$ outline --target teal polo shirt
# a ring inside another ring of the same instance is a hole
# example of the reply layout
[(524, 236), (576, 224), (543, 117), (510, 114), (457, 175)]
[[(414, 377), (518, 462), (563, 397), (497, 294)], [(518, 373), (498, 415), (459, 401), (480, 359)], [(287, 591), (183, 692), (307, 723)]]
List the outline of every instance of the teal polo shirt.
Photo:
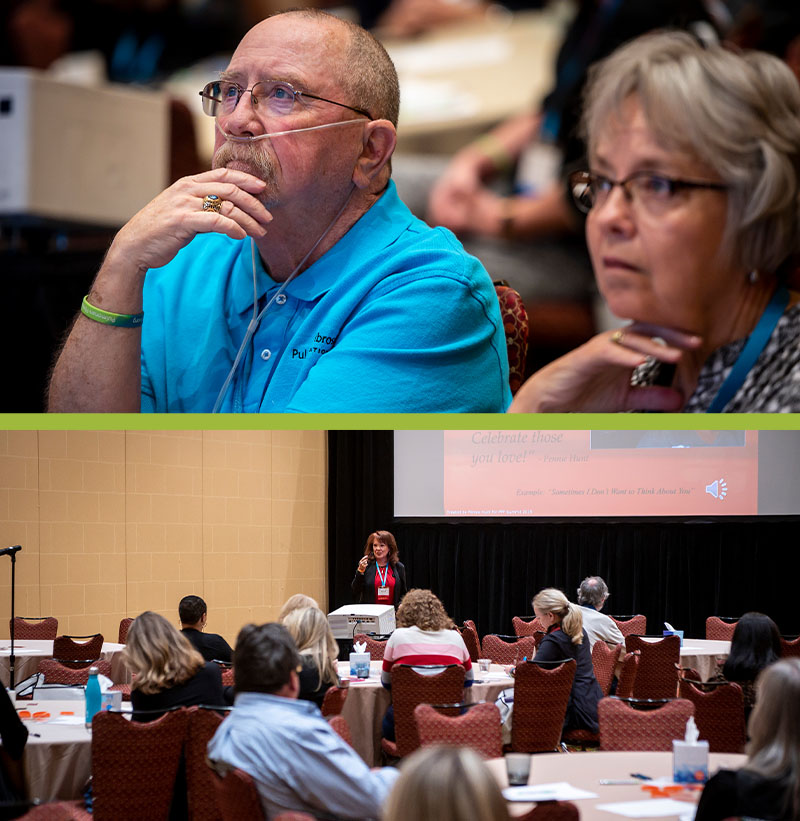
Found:
[[(494, 288), (483, 266), (445, 228), (431, 228), (410, 213), (391, 182), (385, 193), (326, 254), (293, 279), (263, 317), (222, 403), (224, 412), (400, 413), (405, 412), (503, 412), (510, 403), (506, 342)], [(149, 271), (145, 277), (141, 367), (143, 412), (210, 412), (242, 342), (253, 311), (251, 240), (236, 241), (218, 233), (197, 235), (167, 266)], [(260, 306), (265, 305), (281, 286), (265, 270), (256, 249), (256, 283)]]

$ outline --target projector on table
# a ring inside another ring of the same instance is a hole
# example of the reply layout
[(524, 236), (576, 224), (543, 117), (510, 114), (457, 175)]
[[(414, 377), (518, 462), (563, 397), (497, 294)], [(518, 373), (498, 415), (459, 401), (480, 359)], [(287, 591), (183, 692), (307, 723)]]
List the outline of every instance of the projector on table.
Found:
[(393, 632), (395, 628), (395, 611), (393, 605), (375, 604), (352, 604), (343, 606), (328, 614), (329, 625), (333, 634), (336, 639), (351, 639), (355, 633), (367, 633), (388, 634)]

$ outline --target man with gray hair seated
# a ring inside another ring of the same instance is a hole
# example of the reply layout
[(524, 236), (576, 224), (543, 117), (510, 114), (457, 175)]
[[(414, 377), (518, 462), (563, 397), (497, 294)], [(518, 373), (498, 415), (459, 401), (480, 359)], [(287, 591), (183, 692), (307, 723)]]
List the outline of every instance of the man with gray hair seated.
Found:
[(599, 612), (602, 608), (609, 595), (608, 587), (603, 579), (597, 575), (584, 578), (577, 591), (578, 604), (582, 607), (583, 625), (592, 649), (597, 639), (602, 640), (612, 646), (617, 644), (624, 643), (624, 638), (617, 624), (608, 616)]

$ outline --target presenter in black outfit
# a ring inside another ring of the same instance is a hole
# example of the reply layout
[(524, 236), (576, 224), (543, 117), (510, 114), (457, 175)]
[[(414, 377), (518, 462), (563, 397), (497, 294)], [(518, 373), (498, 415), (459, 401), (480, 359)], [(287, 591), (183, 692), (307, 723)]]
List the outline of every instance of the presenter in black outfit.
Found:
[(391, 604), (397, 607), (408, 589), (405, 568), (398, 558), (399, 554), (395, 539), (391, 533), (381, 530), (370, 534), (367, 540), (363, 556), (359, 563), (351, 586), (356, 602), (363, 604)]

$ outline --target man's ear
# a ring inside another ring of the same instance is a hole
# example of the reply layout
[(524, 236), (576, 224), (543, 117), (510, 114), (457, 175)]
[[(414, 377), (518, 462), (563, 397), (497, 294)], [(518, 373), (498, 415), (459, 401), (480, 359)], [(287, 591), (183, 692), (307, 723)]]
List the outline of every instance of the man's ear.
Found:
[(390, 121), (382, 119), (368, 122), (365, 127), (362, 154), (358, 157), (353, 173), (353, 182), (360, 189), (367, 190), (388, 162), (395, 148), (397, 139), (396, 130)]

